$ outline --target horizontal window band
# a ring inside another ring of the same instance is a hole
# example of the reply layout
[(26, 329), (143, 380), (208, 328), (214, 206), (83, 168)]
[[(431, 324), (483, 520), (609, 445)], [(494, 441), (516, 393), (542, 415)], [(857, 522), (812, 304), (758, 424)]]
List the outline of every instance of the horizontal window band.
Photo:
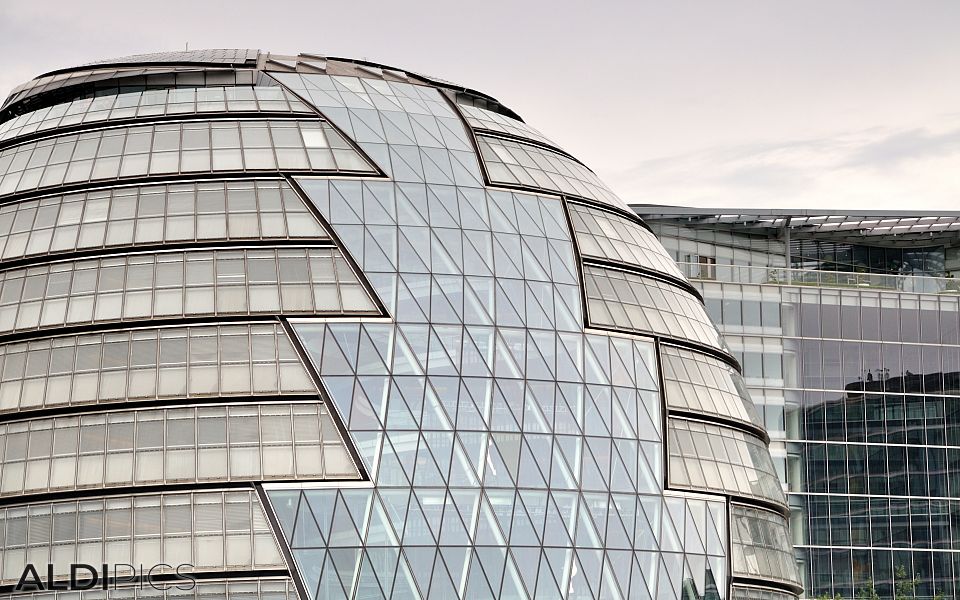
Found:
[(694, 295), (664, 280), (643, 275), (619, 267), (612, 268), (582, 262), (583, 294), (587, 312), (587, 320), (590, 326), (602, 326), (609, 329), (648, 332), (664, 337), (681, 336), (685, 339), (714, 348), (716, 352), (726, 353), (730, 352), (720, 332), (707, 313), (704, 304)]
[(382, 174), (370, 171), (358, 171), (307, 169), (267, 169), (254, 171), (230, 170), (207, 172), (191, 172), (176, 174), (160, 174), (108, 180), (99, 180), (87, 182), (69, 183), (52, 187), (0, 195), (0, 205), (56, 195), (117, 187), (124, 187), (138, 185), (169, 184), (185, 183), (195, 181), (220, 180), (250, 180), (283, 178), (285, 174), (318, 176), (324, 179), (363, 179), (370, 178), (384, 180), (389, 178)]
[(785, 591), (793, 595), (799, 595), (804, 591), (802, 586), (793, 585), (783, 582), (774, 580), (770, 580), (754, 577), (748, 577), (731, 573), (731, 585), (743, 584), (753, 586), (770, 588), (780, 591)]
[(827, 498), (835, 498), (849, 500), (854, 500), (868, 502), (873, 499), (880, 500), (915, 500), (925, 502), (945, 502), (950, 501), (956, 503), (960, 503), (960, 499), (955, 496), (941, 496), (919, 495), (910, 496), (906, 495), (888, 494), (884, 494), (824, 492), (794, 491), (789, 491), (787, 496), (794, 496), (804, 498), (815, 498), (819, 500)]
[(737, 429), (761, 439), (766, 444), (770, 444), (770, 439), (767, 433), (763, 428), (755, 426), (739, 420), (706, 413), (702, 413), (691, 410), (671, 408), (668, 405), (667, 410), (669, 415), (681, 418), (699, 420), (704, 422), (717, 424), (728, 428)]
[(566, 151), (556, 146), (528, 137), (507, 132), (469, 125), (468, 119), (468, 126), (476, 135), (489, 138), (498, 138), (530, 145), (537, 146), (543, 149), (563, 156), (578, 163), (585, 168), (593, 172), (590, 168), (577, 158)]
[(197, 315), (208, 315), (212, 320), (224, 316), (248, 316), (286, 314), (309, 316), (381, 315), (355, 270), (337, 249), (330, 247), (273, 247), (134, 253), (74, 261), (54, 262), (26, 269), (0, 271), (0, 327), (5, 333), (0, 339), (25, 332), (54, 330), (64, 327), (112, 322), (127, 323), (150, 319), (188, 318)]
[(695, 287), (687, 281), (653, 269), (625, 262), (612, 260), (600, 257), (589, 255), (584, 255), (582, 261), (584, 266), (594, 266), (606, 269), (612, 269), (632, 273), (646, 278), (655, 279), (672, 285), (692, 295), (702, 303), (703, 299), (701, 292)]
[(734, 357), (722, 352), (715, 348), (690, 340), (661, 335), (654, 332), (644, 331), (623, 327), (615, 327), (599, 324), (587, 323), (586, 328), (607, 333), (617, 333), (649, 339), (655, 339), (665, 344), (671, 345), (705, 354), (718, 359), (728, 364), (740, 373), (741, 367)]
[(584, 196), (626, 208), (626, 204), (620, 199), (590, 170), (577, 161), (539, 145), (517, 140), (478, 134), (473, 136), (486, 182), (510, 188), (524, 189), (531, 188), (552, 191), (561, 195)]
[[(494, 181), (488, 181), (485, 186), (492, 190), (498, 190), (510, 191), (557, 198), (562, 198), (580, 201), (590, 201), (587, 198), (573, 194), (552, 189), (535, 187)], [(602, 201), (592, 200), (593, 202), (600, 203), (601, 206), (611, 206), (602, 204)]]
[(678, 411), (685, 414), (675, 414), (677, 411), (668, 408), (669, 415), (683, 421), (690, 422), (697, 422), (712, 425), (726, 429), (731, 429), (747, 435), (760, 441), (764, 440), (762, 436), (755, 431), (749, 430), (744, 428), (742, 423), (738, 421), (730, 423), (716, 419), (713, 415), (706, 415), (692, 411)]
[(330, 238), (274, 238), (272, 239), (224, 239), (200, 242), (192, 241), (153, 243), (149, 244), (85, 249), (53, 254), (34, 255), (19, 259), (14, 259), (0, 262), (0, 273), (10, 270), (67, 262), (103, 258), (113, 258), (119, 256), (132, 256), (146, 254), (154, 255), (167, 253), (188, 251), (207, 252), (219, 250), (231, 250), (277, 248), (297, 248), (338, 249)]
[[(49, 72), (15, 88), (0, 109), (0, 118), (7, 118), (14, 113), (29, 112), (34, 104), (43, 107), (58, 103), (65, 97), (75, 97), (79, 94), (102, 89), (118, 89), (122, 86), (149, 87), (160, 85), (168, 88), (187, 87), (216, 87), (226, 85), (255, 85), (258, 74), (253, 65), (213, 63), (183, 63), (179, 64), (163, 63), (119, 63), (115, 65), (101, 64), (72, 67)], [(182, 77), (186, 81), (176, 81)]]
[(652, 234), (657, 235), (650, 226), (636, 213), (614, 205), (608, 204), (592, 199), (575, 196), (564, 196), (568, 201), (573, 203), (582, 205), (590, 208), (607, 212), (624, 218), (640, 226)]
[(791, 592), (786, 592), (781, 589), (771, 587), (764, 583), (757, 584), (749, 583), (737, 583), (732, 585), (731, 590), (731, 598), (734, 600), (796, 600), (798, 595)]
[(0, 508), (15, 506), (29, 506), (33, 504), (67, 500), (81, 500), (100, 497), (127, 496), (133, 494), (149, 494), (165, 492), (199, 492), (215, 490), (248, 490), (256, 483), (279, 484), (294, 484), (308, 487), (316, 482), (328, 485), (340, 482), (351, 484), (366, 481), (361, 474), (359, 477), (300, 478), (292, 477), (273, 479), (251, 478), (232, 481), (192, 481), (139, 485), (126, 482), (113, 486), (58, 490), (53, 492), (24, 493), (13, 496), (0, 497)]
[(891, 546), (869, 546), (833, 545), (828, 546), (805, 544), (795, 544), (796, 550), (813, 550), (836, 551), (840, 550), (863, 551), (875, 551), (886, 552), (909, 553), (913, 552), (928, 553), (940, 553), (960, 555), (960, 549), (951, 549), (927, 548), (912, 546), (895, 547)]
[[(199, 582), (215, 581), (240, 582), (268, 578), (290, 578), (290, 571), (281, 569), (260, 569), (256, 570), (207, 571), (190, 572), (189, 576)], [(141, 586), (145, 588), (151, 587), (148, 582), (165, 583), (171, 583), (172, 596), (180, 596), (192, 598), (191, 594), (176, 590), (176, 583), (186, 584), (183, 577), (176, 574), (157, 573), (150, 575), (148, 579), (139, 577), (131, 578), (108, 577), (104, 582), (111, 590), (123, 592), (126, 587)], [(55, 591), (51, 590), (38, 590), (34, 592), (18, 592), (13, 585), (0, 586), (0, 593), (17, 593), (11, 598), (22, 598), (26, 600), (42, 595), (44, 599), (50, 600)], [(75, 590), (66, 590), (62, 592), (75, 599), (83, 593)], [(101, 579), (100, 585), (90, 590), (91, 593), (103, 592), (104, 581)], [(151, 590), (150, 598), (160, 598), (164, 597), (159, 590)], [(36, 568), (42, 579), (46, 582), (46, 574), (40, 566)], [(89, 582), (89, 579), (78, 578), (79, 583)]]
[(734, 576), (775, 582), (782, 586), (801, 587), (802, 582), (790, 536), (788, 521), (782, 515), (739, 504), (731, 504), (729, 513), (730, 525), (731, 561), (731, 571)]
[(234, 75), (233, 81), (210, 82), (206, 85), (197, 87), (173, 84), (120, 86), (99, 89), (99, 93), (55, 94), (35, 109), (12, 115), (0, 122), (0, 138), (7, 140), (25, 134), (61, 129), (74, 125), (87, 125), (127, 119), (144, 119), (162, 116), (188, 118), (193, 115), (216, 114), (221, 112), (258, 114), (266, 112), (316, 114), (313, 109), (282, 88), (275, 86), (259, 85), (252, 80), (244, 85)]
[(751, 428), (763, 430), (763, 437), (767, 436), (763, 422), (739, 372), (727, 363), (709, 355), (663, 343), (660, 347), (660, 361), (664, 382), (664, 394), (668, 410), (707, 415), (722, 420), (731, 419)]
[(83, 500), (100, 498), (149, 496), (164, 493), (235, 491), (243, 491), (254, 490), (254, 482), (214, 482), (174, 484), (160, 484), (140, 487), (133, 489), (129, 486), (120, 487), (63, 491), (33, 495), (27, 501), (17, 497), (5, 498), (0, 498), (0, 507), (4, 508), (35, 505), (62, 501)]
[(245, 239), (260, 245), (266, 240), (281, 240), (285, 244), (297, 239), (312, 245), (318, 240), (330, 241), (330, 235), (310, 206), (282, 177), (235, 180), (186, 181), (169, 184), (116, 186), (69, 194), (54, 194), (0, 206), (0, 266), (101, 251), (113, 253), (122, 248), (214, 245), (221, 241), (233, 244)]
[(22, 144), (60, 136), (123, 127), (132, 127), (171, 123), (193, 123), (207, 121), (234, 120), (239, 121), (258, 121), (266, 119), (274, 121), (292, 120), (326, 122), (313, 111), (304, 112), (270, 111), (223, 111), (219, 112), (190, 113), (126, 118), (111, 120), (103, 120), (87, 123), (73, 124), (30, 133), (0, 141), (0, 151)]
[(940, 393), (922, 391), (906, 392), (893, 390), (887, 391), (873, 391), (867, 392), (857, 391), (852, 398), (847, 396), (851, 390), (845, 390), (825, 388), (813, 388), (774, 386), (765, 384), (757, 385), (749, 384), (748, 387), (753, 390), (776, 392), (809, 393), (810, 392), (836, 394), (829, 402), (848, 402), (856, 400), (878, 400), (882, 397), (888, 397), (897, 398), (922, 396), (926, 398), (955, 400), (960, 398), (960, 394)]
[[(12, 334), (0, 335), (0, 344), (45, 338), (55, 335), (72, 335), (122, 330), (143, 327), (143, 322), (132, 322), (112, 321), (92, 324), (59, 327), (46, 330), (37, 330), (18, 332)], [(161, 318), (150, 319), (151, 326), (168, 327), (177, 327), (209, 324), (214, 323), (221, 324), (244, 323), (276, 323), (280, 315), (275, 314), (253, 315), (213, 315), (207, 314), (187, 317)], [(323, 315), (324, 319), (334, 322), (342, 320), (349, 321), (355, 321), (371, 316), (366, 313)], [(309, 318), (310, 315), (292, 315), (297, 317), (302, 316)]]
[[(160, 568), (153, 571), (175, 573), (175, 565), (182, 565), (191, 571), (219, 572), (237, 570), (288, 570), (255, 490), (246, 488), (177, 492), (161, 491), (147, 494), (133, 493), (82, 499), (71, 499), (0, 508), (0, 517), (6, 525), (5, 545), (0, 548), (4, 560), (0, 580), (4, 584), (12, 584), (18, 581), (27, 562), (48, 562), (53, 579), (66, 579), (70, 574), (70, 565), (92, 557), (111, 555), (106, 550), (116, 541), (125, 542), (132, 553), (122, 553), (113, 560), (123, 560), (124, 554), (134, 560), (124, 561), (135, 564), (148, 563)], [(109, 564), (104, 569), (120, 577), (135, 574), (135, 568), (122, 562), (102, 561)], [(193, 539), (207, 541), (194, 546)]]
[(0, 151), (0, 194), (11, 195), (63, 187), (68, 184), (120, 181), (130, 178), (163, 175), (243, 171), (248, 172), (279, 171), (362, 172), (379, 174), (378, 170), (341, 134), (325, 121), (314, 119), (246, 120), (224, 119), (220, 120), (182, 121), (132, 126), (118, 126), (22, 143)]
[[(181, 123), (215, 122), (227, 120), (232, 120), (240, 122), (263, 121), (293, 121), (329, 124), (320, 114), (312, 110), (298, 113), (270, 111), (261, 112), (257, 111), (246, 111), (234, 113), (226, 112), (203, 114), (190, 113), (118, 120), (105, 120), (87, 124), (81, 124), (81, 132), (106, 131), (117, 129), (133, 129), (141, 126), (145, 127), (158, 123), (170, 124)], [(0, 142), (0, 149), (6, 150), (10, 147), (43, 139), (69, 136), (77, 132), (63, 130), (73, 126), (68, 126), (62, 129), (58, 128), (42, 131), (43, 135), (36, 139), (26, 140), (18, 138), (14, 144), (9, 144), (5, 141)]]
[(669, 483), (665, 487), (665, 491), (673, 491), (714, 497), (718, 499), (724, 499), (730, 502), (765, 510), (775, 513), (787, 519), (791, 513), (791, 509), (788, 506), (754, 497), (744, 496), (718, 489), (710, 490), (695, 488), (689, 488), (667, 482)]
[(328, 404), (318, 400), (295, 402), (282, 400), (271, 402), (180, 404), (131, 408), (122, 406), (101, 412), (30, 419), (0, 425), (0, 436), (5, 438), (6, 451), (2, 458), (0, 496), (27, 498), (33, 495), (65, 491), (127, 486), (133, 488), (150, 485), (213, 482), (311, 480), (357, 480), (361, 478), (344, 441), (337, 430)]
[(775, 508), (774, 512), (785, 514), (789, 511), (787, 498), (766, 444), (759, 438), (742, 430), (698, 419), (668, 417), (667, 422), (666, 439), (667, 477), (670, 487), (712, 493), (716, 491), (734, 498), (749, 498), (747, 504)]
[(798, 444), (822, 446), (852, 446), (866, 448), (880, 448), (884, 447), (903, 448), (936, 449), (941, 450), (960, 449), (959, 445), (916, 443), (888, 442), (871, 442), (836, 440), (808, 439), (800, 439), (780, 438), (775, 441), (786, 444)]
[(301, 480), (293, 479), (281, 479), (268, 481), (256, 480), (229, 482), (225, 481), (172, 483), (137, 486), (126, 485), (122, 486), (60, 491), (48, 493), (0, 498), (0, 508), (23, 507), (54, 502), (104, 498), (148, 496), (169, 493), (256, 491), (256, 483), (294, 484), (306, 488), (312, 483), (329, 484), (333, 482), (341, 481), (352, 484), (358, 481), (358, 478), (340, 479), (320, 479), (314, 478)]
[(309, 404), (316, 403), (330, 405), (320, 394), (295, 394), (285, 393), (280, 395), (212, 396), (207, 397), (163, 398), (126, 399), (121, 401), (71, 405), (61, 407), (19, 411), (0, 414), (0, 424), (20, 423), (35, 420), (121, 412), (128, 413), (156, 409), (187, 408), (209, 406), (235, 406), (285, 403), (290, 404)]

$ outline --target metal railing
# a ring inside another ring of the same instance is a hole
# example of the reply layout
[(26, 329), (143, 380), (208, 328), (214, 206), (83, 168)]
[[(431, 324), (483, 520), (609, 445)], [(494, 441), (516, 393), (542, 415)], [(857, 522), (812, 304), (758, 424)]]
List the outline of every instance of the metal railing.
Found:
[(900, 291), (914, 293), (943, 294), (960, 294), (960, 278), (914, 275), (894, 275), (870, 273), (839, 272), (771, 267), (708, 264), (686, 262), (682, 262), (678, 264), (688, 279), (740, 283), (869, 289)]

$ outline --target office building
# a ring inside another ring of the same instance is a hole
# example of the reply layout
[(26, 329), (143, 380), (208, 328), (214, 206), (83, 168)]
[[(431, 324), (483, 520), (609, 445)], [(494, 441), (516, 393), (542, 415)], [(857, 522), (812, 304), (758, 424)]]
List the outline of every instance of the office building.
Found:
[(807, 211), (636, 206), (703, 295), (708, 310), (743, 367), (743, 376), (772, 439), (771, 451), (780, 476), (788, 485), (793, 533), (808, 596), (853, 597), (874, 587), (882, 598), (893, 598), (898, 580), (904, 592), (915, 577), (917, 598), (957, 597), (960, 566), (960, 397), (960, 286), (955, 276), (960, 268), (960, 216), (952, 213)]

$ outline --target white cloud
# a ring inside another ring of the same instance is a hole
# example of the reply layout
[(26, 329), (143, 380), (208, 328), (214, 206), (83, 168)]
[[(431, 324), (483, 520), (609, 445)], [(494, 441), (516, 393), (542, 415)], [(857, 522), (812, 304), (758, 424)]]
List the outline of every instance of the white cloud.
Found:
[(870, 208), (957, 209), (960, 198), (960, 119), (945, 116), (939, 126), (898, 130), (883, 128), (841, 133), (829, 137), (788, 141), (780, 144), (752, 144), (721, 147), (645, 161), (627, 170), (604, 174), (615, 190), (629, 202), (638, 203), (738, 207)]

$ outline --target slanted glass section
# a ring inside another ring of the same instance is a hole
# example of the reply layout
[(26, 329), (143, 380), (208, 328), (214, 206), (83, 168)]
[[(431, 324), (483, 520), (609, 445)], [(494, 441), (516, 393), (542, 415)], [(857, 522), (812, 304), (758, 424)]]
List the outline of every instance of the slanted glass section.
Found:
[(530, 188), (573, 195), (608, 203), (623, 208), (627, 206), (601, 182), (594, 173), (581, 164), (559, 153), (531, 144), (478, 134), (476, 138), (487, 173), (492, 183)]
[(636, 222), (611, 212), (569, 201), (567, 205), (581, 255), (619, 262), (632, 266), (640, 266), (684, 280), (684, 275), (653, 233), (649, 231)]
[(759, 587), (740, 585), (735, 585), (732, 587), (731, 600), (796, 600), (798, 596), (783, 591)]
[(739, 420), (760, 427), (764, 425), (751, 399), (741, 375), (730, 365), (713, 357), (696, 352), (664, 344), (661, 348), (661, 361), (664, 381), (665, 397), (668, 408)]
[(785, 500), (780, 481), (767, 448), (760, 439), (736, 429), (703, 422), (671, 417), (668, 421), (669, 466), (668, 471), (670, 485), (677, 488), (709, 492), (724, 491), (733, 495), (755, 498), (785, 506)]
[(376, 172), (345, 139), (326, 123), (321, 121), (271, 120), (245, 121), (217, 120), (112, 128), (48, 138), (11, 147), (0, 152), (0, 195), (36, 190), (55, 186), (138, 177), (228, 171), (271, 172), (290, 170), (306, 170), (371, 174)]
[(297, 239), (329, 239), (329, 235), (290, 186), (282, 180), (258, 180), (254, 181), (202, 181), (160, 185), (113, 188), (25, 201), (0, 207), (0, 260), (114, 247), (228, 240)]
[(732, 570), (734, 576), (742, 576), (780, 582), (799, 587), (801, 583), (796, 561), (790, 541), (786, 518), (770, 511), (731, 503)]
[(477, 129), (503, 133), (536, 141), (559, 149), (559, 146), (534, 128), (527, 124), (500, 113), (477, 106), (463, 103), (458, 97), (458, 108), (464, 116), (470, 126)]
[[(612, 598), (648, 597), (639, 589), (635, 596), (628, 593), (635, 585), (656, 587), (664, 598), (727, 598), (725, 502), (690, 498), (587, 493), (523, 490), (516, 496), (503, 490), (478, 488), (418, 489), (408, 497), (393, 489), (271, 489), (268, 483), (265, 488), (312, 598), (426, 598), (432, 580), (462, 598), (536, 598), (536, 590), (551, 589), (550, 598), (603, 598), (607, 590)], [(572, 569), (554, 574), (540, 548), (545, 544), (562, 556), (572, 556), (579, 572)], [(338, 575), (344, 569), (369, 595), (352, 595), (345, 591)], [(601, 569), (606, 554), (630, 560), (611, 561), (623, 570)], [(583, 547), (577, 552), (562, 547), (576, 532)], [(576, 594), (560, 591), (556, 578), (569, 579)], [(504, 565), (503, 575), (489, 576), (482, 565)], [(521, 563), (528, 568), (514, 568), (514, 561), (536, 561), (545, 560), (536, 570), (531, 563)], [(597, 558), (588, 564), (576, 558), (579, 553)], [(587, 579), (583, 572), (589, 568), (595, 578)], [(446, 565), (456, 570), (448, 578)], [(594, 527), (606, 528), (597, 537)]]
[(277, 577), (227, 580), (199, 580), (191, 590), (180, 589), (175, 585), (164, 588), (158, 583), (158, 590), (149, 585), (112, 586), (107, 590), (97, 589), (93, 590), (47, 591), (0, 595), (3, 600), (299, 600), (296, 588), (291, 579)]
[(582, 267), (587, 301), (588, 321), (591, 325), (621, 330), (655, 334), (693, 341), (728, 353), (722, 338), (700, 301), (690, 293), (669, 283), (637, 274), (588, 264)]
[(0, 465), (0, 497), (86, 489), (168, 484), (305, 479), (360, 479), (359, 473), (323, 402), (305, 402), (147, 409), (46, 418), (0, 424), (0, 439), (5, 443)]
[(177, 115), (241, 112), (289, 112), (315, 114), (312, 110), (283, 88), (262, 86), (209, 87), (154, 89), (82, 98), (38, 109), (18, 116), (0, 124), (0, 143), (21, 136), (71, 126), (92, 124), (113, 120), (159, 117)]
[[(287, 568), (255, 492), (244, 490), (124, 496), (67, 501), (0, 508), (0, 532), (4, 532), (0, 548), (0, 585), (15, 585), (28, 563), (45, 566), (51, 563), (55, 580), (68, 580), (71, 564), (83, 563), (96, 565), (107, 564), (110, 576), (132, 574), (129, 565), (157, 565), (154, 574), (172, 573), (178, 565), (189, 563), (181, 572), (214, 572)], [(37, 569), (46, 578), (45, 569)]]
[(154, 254), (137, 254), (79, 261), (68, 261), (21, 269), (13, 269), (0, 273), (0, 334), (83, 324), (204, 316), (272, 314), (380, 314), (339, 250), (328, 248), (290, 248), (173, 252)]
[(407, 597), (510, 598), (677, 598), (689, 593), (727, 598), (724, 501), (664, 498), (662, 402), (657, 393), (656, 346), (636, 335), (584, 330), (579, 270), (563, 203), (556, 195), (486, 189), (476, 173), (477, 155), (463, 146), (463, 124), (434, 88), (376, 80), (302, 73), (275, 74), (320, 108), (391, 174), (391, 180), (342, 181), (297, 176), (297, 182), (368, 278), (394, 322), (290, 320), (370, 473), (371, 487), (359, 489), (266, 489), (312, 598)]
[(469, 132), (464, 127), (462, 119), (439, 90), (422, 85), (376, 79), (318, 74), (270, 72), (270, 76), (311, 103), (353, 141), (395, 181), (427, 183), (468, 188), (482, 188), (482, 176)]
[(0, 413), (96, 404), (143, 402), (168, 399), (278, 395), (317, 395), (316, 389), (281, 325), (266, 323), (148, 329), (46, 338), (0, 345)]

